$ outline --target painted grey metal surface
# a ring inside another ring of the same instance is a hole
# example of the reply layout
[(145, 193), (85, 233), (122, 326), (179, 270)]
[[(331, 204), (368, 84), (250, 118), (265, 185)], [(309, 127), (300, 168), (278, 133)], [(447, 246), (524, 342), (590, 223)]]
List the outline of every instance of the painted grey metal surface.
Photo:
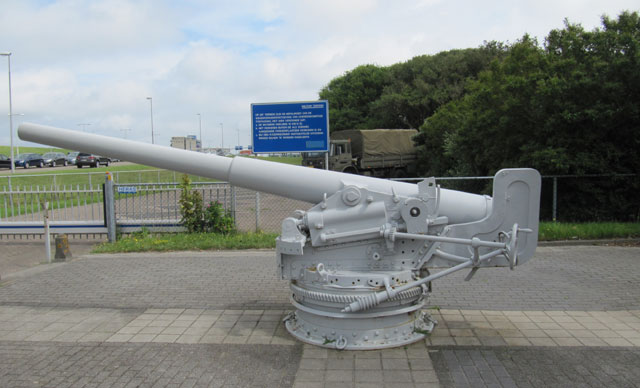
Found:
[[(291, 281), (291, 301), (296, 310), (286, 318), (286, 328), (299, 340), (316, 345), (341, 349), (376, 349), (403, 345), (423, 339), (433, 328), (435, 323), (423, 309), (431, 292), (431, 282), (459, 270), (470, 268), (467, 281), (482, 267), (514, 267), (533, 257), (537, 242), (540, 189), (540, 175), (533, 169), (508, 169), (499, 171), (495, 176), (492, 197), (441, 189), (433, 178), (422, 181), (418, 185), (262, 161), (240, 157), (232, 159), (33, 124), (22, 124), (18, 131), (21, 139), (60, 147), (81, 150), (135, 162), (228, 181), (234, 185), (318, 204), (306, 211), (299, 210), (282, 222), (282, 234), (277, 240), (277, 263), (281, 278)], [(448, 267), (433, 275), (429, 268)]]

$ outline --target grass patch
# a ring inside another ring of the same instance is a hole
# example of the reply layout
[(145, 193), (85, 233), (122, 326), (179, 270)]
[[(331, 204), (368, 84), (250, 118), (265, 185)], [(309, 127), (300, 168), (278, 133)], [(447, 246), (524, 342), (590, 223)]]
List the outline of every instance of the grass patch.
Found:
[(302, 157), (300, 156), (285, 156), (281, 157), (259, 157), (256, 159), (260, 160), (264, 160), (281, 163), (285, 164), (289, 164), (301, 166), (302, 162)]
[[(26, 147), (20, 146), (19, 148), (20, 154), (25, 153), (36, 153), (42, 155), (49, 152), (62, 152), (66, 154), (70, 151), (65, 149), (46, 147)], [(10, 157), (11, 153), (11, 146), (0, 146), (0, 153)], [(17, 156), (18, 152), (18, 147), (14, 145), (14, 155)]]
[(635, 238), (640, 237), (640, 223), (625, 223), (607, 222), (581, 223), (541, 222), (539, 228), (539, 241), (546, 241), (573, 240), (589, 240), (613, 238)]
[(102, 243), (93, 248), (92, 253), (111, 253), (134, 252), (163, 251), (225, 250), (275, 248), (275, 239), (278, 235), (274, 233), (240, 233), (225, 235), (209, 233), (195, 233), (153, 234), (146, 232), (139, 232), (120, 239), (114, 243)]
[[(154, 234), (147, 232), (140, 232), (121, 238), (116, 243), (103, 243), (94, 247), (92, 253), (115, 253), (161, 251), (228, 250), (255, 249), (275, 249), (275, 239), (278, 233), (241, 233), (226, 235), (207, 233), (178, 233)], [(640, 238), (640, 223), (562, 223), (540, 222), (539, 241), (576, 240), (593, 240), (609, 238)]]

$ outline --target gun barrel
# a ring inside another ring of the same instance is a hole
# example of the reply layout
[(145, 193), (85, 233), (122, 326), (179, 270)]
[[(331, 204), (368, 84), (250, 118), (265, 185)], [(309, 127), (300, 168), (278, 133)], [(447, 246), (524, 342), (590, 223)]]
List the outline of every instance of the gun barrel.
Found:
[[(324, 195), (330, 196), (347, 185), (363, 186), (370, 190), (407, 197), (414, 197), (418, 195), (418, 187), (413, 184), (344, 173), (315, 169), (241, 157), (230, 158), (178, 149), (170, 147), (139, 142), (30, 123), (22, 123), (18, 129), (18, 135), (22, 140), (111, 157), (141, 164), (229, 182), (233, 185), (258, 191), (270, 193), (294, 199), (315, 203), (322, 201)], [(491, 200), (484, 196), (443, 189), (441, 193), (439, 214), (449, 216), (449, 223), (459, 223), (479, 220), (489, 215), (491, 208)]]

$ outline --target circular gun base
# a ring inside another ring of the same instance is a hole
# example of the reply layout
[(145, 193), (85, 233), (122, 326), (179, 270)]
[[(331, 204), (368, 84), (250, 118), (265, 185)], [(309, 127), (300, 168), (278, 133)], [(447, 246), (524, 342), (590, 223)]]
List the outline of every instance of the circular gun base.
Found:
[(285, 318), (285, 325), (290, 334), (302, 342), (332, 349), (345, 350), (371, 350), (395, 347), (410, 344), (424, 339), (433, 330), (435, 323), (425, 311), (420, 311), (421, 304), (407, 313), (404, 308), (399, 310), (398, 314), (375, 317), (358, 317), (359, 314), (346, 314), (354, 317), (329, 317), (298, 309)]

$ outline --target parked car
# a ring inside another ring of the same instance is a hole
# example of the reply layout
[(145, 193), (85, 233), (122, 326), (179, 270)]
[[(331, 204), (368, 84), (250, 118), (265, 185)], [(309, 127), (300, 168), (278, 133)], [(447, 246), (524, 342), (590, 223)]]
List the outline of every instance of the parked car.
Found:
[(1, 154), (0, 155), (0, 168), (11, 168), (11, 160), (8, 156)]
[(21, 167), (28, 168), (32, 166), (36, 166), (40, 168), (44, 167), (45, 163), (42, 155), (34, 153), (25, 153), (18, 155), (15, 161), (15, 167)]
[(51, 152), (49, 153), (44, 153), (43, 157), (45, 164), (51, 167), (59, 166), (64, 165), (62, 166), (67, 166), (67, 162), (66, 157), (64, 153), (58, 152)]
[(93, 154), (83, 153), (79, 153), (76, 158), (76, 167), (81, 168), (84, 166), (89, 166), (93, 168), (97, 167), (101, 164), (109, 167), (110, 162), (109, 158)]
[(79, 153), (80, 152), (69, 152), (66, 157), (67, 163), (68, 164), (75, 165), (76, 163), (76, 158)]

